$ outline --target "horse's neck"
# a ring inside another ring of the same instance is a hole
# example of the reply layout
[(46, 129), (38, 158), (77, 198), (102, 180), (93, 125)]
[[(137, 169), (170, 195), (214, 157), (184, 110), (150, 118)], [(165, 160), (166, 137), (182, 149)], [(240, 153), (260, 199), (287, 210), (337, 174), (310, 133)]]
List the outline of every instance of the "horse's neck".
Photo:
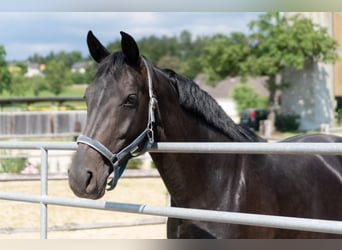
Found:
[[(151, 155), (165, 184), (170, 192), (172, 198), (178, 206), (187, 206), (200, 207), (203, 200), (210, 199), (210, 193), (208, 193), (209, 184), (212, 192), (220, 192), (219, 187), (222, 182), (226, 183), (228, 188), (229, 184), (234, 185), (232, 179), (237, 174), (229, 174), (229, 171), (236, 173), (236, 164), (239, 159), (237, 155), (215, 155), (215, 159), (211, 156), (207, 154), (185, 154), (181, 153), (169, 154), (163, 154), (155, 153)], [(211, 142), (215, 141), (226, 142), (232, 141), (229, 137), (225, 136), (216, 129), (212, 128), (201, 121), (195, 116), (184, 111), (179, 105), (174, 104), (178, 102), (174, 97), (165, 95), (167, 97), (158, 99), (158, 141), (163, 142)], [(222, 176), (222, 168), (229, 168), (229, 170), (225, 170), (225, 176)]]
[[(210, 202), (211, 206), (218, 207), (222, 205), (220, 200), (213, 200), (213, 193), (230, 192), (234, 193), (240, 182), (240, 178), (243, 174), (239, 164), (240, 156), (232, 154), (208, 154), (160, 153), (153, 153), (151, 156), (175, 204), (182, 207), (190, 207), (205, 208)], [(189, 142), (194, 141), (228, 141), (226, 137), (219, 140), (220, 135), (213, 131), (209, 131), (201, 127), (195, 128), (192, 126), (187, 127), (184, 121), (178, 119), (178, 126), (161, 130), (160, 141), (165, 142), (185, 141)], [(181, 131), (181, 135), (177, 137), (176, 130)], [(233, 202), (224, 203), (234, 206)], [(165, 131), (168, 129), (172, 129), (171, 132)], [(170, 125), (173, 122), (169, 121)]]

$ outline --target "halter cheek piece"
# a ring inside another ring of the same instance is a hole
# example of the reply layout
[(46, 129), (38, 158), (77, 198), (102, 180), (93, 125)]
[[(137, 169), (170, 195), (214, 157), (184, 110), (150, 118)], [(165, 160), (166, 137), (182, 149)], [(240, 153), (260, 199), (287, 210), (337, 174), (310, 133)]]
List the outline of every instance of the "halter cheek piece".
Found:
[[(146, 152), (153, 146), (154, 142), (154, 133), (155, 115), (154, 111), (156, 107), (157, 101), (153, 92), (152, 70), (150, 66), (144, 57), (142, 57), (145, 66), (147, 71), (148, 84), (149, 90), (149, 98), (148, 121), (146, 129), (139, 135), (127, 146), (120, 151), (118, 153), (114, 154), (101, 143), (88, 137), (83, 135), (79, 135), (77, 139), (77, 144), (81, 143), (85, 144), (94, 149), (103, 156), (109, 161), (113, 168), (113, 176), (111, 180), (108, 184), (110, 187), (106, 190), (111, 190), (115, 188), (119, 179), (124, 171), (126, 167), (128, 160), (127, 160), (122, 163), (122, 160), (125, 159), (135, 157), (142, 154)], [(138, 146), (143, 143), (144, 141), (144, 145), (140, 151)]]

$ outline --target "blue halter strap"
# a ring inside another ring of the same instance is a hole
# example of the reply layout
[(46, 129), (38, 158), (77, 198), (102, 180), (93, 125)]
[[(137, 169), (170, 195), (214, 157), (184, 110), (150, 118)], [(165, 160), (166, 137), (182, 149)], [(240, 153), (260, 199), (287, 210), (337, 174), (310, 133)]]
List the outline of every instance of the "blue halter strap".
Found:
[[(148, 84), (149, 90), (149, 98), (148, 121), (146, 129), (135, 138), (132, 143), (127, 146), (114, 155), (109, 149), (99, 142), (89, 137), (83, 135), (79, 135), (77, 139), (77, 144), (81, 143), (87, 145), (95, 150), (108, 160), (113, 168), (113, 175), (112, 179), (108, 182), (109, 188), (106, 190), (110, 190), (114, 189), (118, 181), (125, 169), (128, 161), (127, 159), (133, 158), (146, 152), (153, 146), (154, 142), (154, 132), (155, 116), (154, 112), (157, 104), (157, 100), (153, 92), (152, 70), (146, 59), (142, 57), (145, 66), (147, 71)], [(138, 146), (145, 142), (144, 146), (140, 150)], [(123, 163), (122, 161), (125, 159)]]

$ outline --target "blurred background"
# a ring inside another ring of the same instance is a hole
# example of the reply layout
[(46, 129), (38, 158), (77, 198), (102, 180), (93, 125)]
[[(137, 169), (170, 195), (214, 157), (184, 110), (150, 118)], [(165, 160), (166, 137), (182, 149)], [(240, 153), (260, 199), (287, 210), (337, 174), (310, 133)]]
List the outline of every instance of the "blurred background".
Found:
[[(0, 141), (74, 141), (76, 136), (80, 134), (86, 123), (86, 107), (83, 96), (86, 87), (91, 84), (96, 70), (96, 65), (87, 53), (86, 34), (90, 29), (110, 51), (120, 50), (120, 30), (126, 31), (135, 38), (142, 53), (154, 64), (162, 68), (169, 68), (194, 81), (216, 99), (230, 117), (237, 123), (243, 124), (270, 140), (276, 140), (300, 133), (312, 133), (319, 132), (340, 134), (342, 119), (342, 12), (166, 12), (1, 12), (0, 20)], [(14, 150), (0, 149), (0, 190), (11, 190), (22, 189), (27, 192), (39, 190), (40, 152), (35, 150)], [(149, 157), (145, 155), (140, 158), (130, 161), (129, 170), (144, 172), (144, 177), (127, 179), (121, 187), (127, 191), (113, 193), (110, 199), (126, 201), (130, 194), (137, 193), (132, 202), (167, 204), (167, 193)], [(68, 188), (66, 174), (73, 156), (73, 151), (52, 151), (49, 155), (49, 175), (52, 180), (50, 191), (57, 195), (74, 197)], [(6, 208), (0, 217), (9, 219), (1, 222), (0, 237), (19, 237), (19, 232), (31, 238), (28, 232), (37, 231), (39, 220), (19, 220), (15, 224), (16, 230), (12, 229), (15, 216), (20, 218), (17, 203), (2, 203)], [(55, 212), (64, 216), (51, 216), (51, 226), (63, 230), (77, 224), (91, 224), (100, 227), (109, 216), (103, 216), (102, 222), (76, 209), (73, 214)], [(165, 237), (165, 231), (158, 229), (148, 237)], [(27, 218), (30, 211), (38, 217), (38, 209), (25, 209), (23, 216)], [(152, 189), (157, 192), (151, 196), (147, 193)], [(141, 218), (132, 217), (133, 224)], [(165, 223), (155, 219), (154, 223)], [(110, 223), (103, 227), (113, 227)], [(29, 181), (19, 185), (25, 179)], [(8, 211), (14, 211), (13, 216)]]

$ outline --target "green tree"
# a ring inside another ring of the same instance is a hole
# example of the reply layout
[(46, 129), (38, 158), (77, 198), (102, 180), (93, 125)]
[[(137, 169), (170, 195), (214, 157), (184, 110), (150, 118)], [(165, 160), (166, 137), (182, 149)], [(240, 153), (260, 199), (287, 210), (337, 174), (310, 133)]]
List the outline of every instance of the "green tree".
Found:
[(85, 73), (82, 73), (77, 71), (75, 72), (71, 72), (70, 75), (70, 79), (73, 84), (81, 84), (86, 83), (85, 78), (86, 77)]
[(49, 61), (53, 60), (62, 61), (66, 67), (71, 68), (71, 67), (74, 63), (86, 60), (82, 56), (81, 52), (77, 51), (68, 52), (62, 51), (55, 53), (51, 51), (47, 56), (42, 56), (38, 54), (34, 54), (34, 55), (29, 57), (28, 60), (29, 61), (33, 63), (43, 64), (47, 64)]
[(200, 56), (203, 52), (203, 50), (206, 46), (208, 41), (208, 37), (204, 36), (205, 37), (197, 37), (195, 40), (191, 35), (191, 33), (187, 31), (183, 31), (180, 35), (179, 39), (180, 41), (180, 48), (181, 56), (180, 54), (181, 62), (181, 69), (179, 73), (191, 79), (195, 78), (198, 74), (203, 72), (201, 62), (201, 58)]
[(40, 92), (44, 91), (49, 89), (49, 86), (47, 82), (46, 78), (45, 78), (41, 76), (34, 76), (26, 79), (29, 85), (33, 92), (34, 96), (39, 96)]
[(163, 36), (159, 38), (153, 35), (152, 36), (146, 37), (143, 38), (138, 41), (138, 45), (140, 49), (141, 52), (150, 60), (154, 63), (157, 64), (160, 59), (161, 58), (166, 55), (171, 56), (175, 56), (179, 57), (179, 52), (177, 38), (173, 36), (174, 37)]
[(118, 39), (114, 41), (109, 43), (106, 47), (107, 47), (108, 51), (113, 52), (122, 50), (121, 49), (121, 40)]
[(20, 74), (23, 75), (26, 73), (27, 73), (28, 67), (27, 63), (23, 61), (17, 61), (15, 64), (15, 66), (20, 68)]
[(45, 71), (45, 77), (48, 84), (48, 89), (56, 95), (59, 95), (62, 91), (64, 87), (70, 83), (70, 78), (69, 80), (70, 74), (70, 69), (67, 68), (63, 62), (58, 60), (52, 59), (47, 63)]
[(18, 96), (22, 96), (26, 94), (26, 93), (30, 88), (30, 86), (27, 80), (24, 76), (24, 75), (27, 71), (28, 66), (25, 62), (21, 61), (17, 61), (14, 65), (17, 69), (11, 71), (11, 78), (12, 78), (10, 86), (7, 89), (8, 93), (12, 95)]
[(46, 64), (47, 62), (47, 58), (43, 56), (36, 53), (33, 54), (33, 55), (28, 58), (28, 61), (33, 63), (42, 64)]
[(8, 69), (6, 59), (5, 61), (6, 52), (4, 47), (0, 45), (0, 92), (1, 94), (4, 90), (8, 90), (10, 88), (11, 82), (12, 79), (11, 74)]
[[(153, 63), (161, 67), (173, 69), (178, 73), (190, 78), (194, 78), (198, 74), (202, 72), (202, 67), (199, 56), (205, 46), (207, 41), (207, 37), (198, 37), (194, 40), (190, 32), (185, 30), (181, 32), (178, 36), (166, 36), (158, 37), (154, 35), (144, 37), (137, 41), (141, 53), (149, 59)], [(120, 51), (121, 49), (120, 40), (116, 40), (110, 43), (109, 43), (107, 47), (109, 51)], [(169, 61), (171, 64), (167, 65)]]
[(97, 67), (96, 69), (96, 64), (92, 62), (86, 66), (86, 70), (84, 74), (84, 83), (90, 84), (91, 83), (95, 80), (94, 79), (96, 73)]
[(163, 68), (168, 68), (173, 70), (177, 72), (179, 72), (180, 71), (182, 66), (181, 67), (181, 62), (179, 58), (175, 56), (172, 56), (166, 55), (162, 57), (161, 57), (158, 62), (157, 65), (158, 67)]
[(336, 53), (337, 46), (337, 42), (329, 36), (327, 29), (317, 24), (314, 24), (312, 20), (298, 15), (287, 17), (277, 12), (273, 13), (268, 13), (260, 16), (258, 20), (252, 21), (249, 26), (253, 34), (250, 36), (252, 47), (252, 54), (247, 58), (245, 67), (249, 69), (251, 75), (261, 75), (268, 76), (267, 87), (270, 92), (270, 104), (274, 103), (275, 94), (277, 90), (281, 90), (288, 87), (289, 83), (282, 81), (277, 81), (277, 74), (279, 74), (286, 68), (293, 68), (297, 70), (303, 69), (306, 61), (317, 62), (334, 63), (338, 57)]
[(233, 76), (231, 77), (248, 75), (247, 68), (245, 65), (247, 59), (251, 54), (251, 47), (249, 43), (249, 37), (242, 33), (233, 32), (230, 36), (226, 36), (222, 34), (215, 35), (208, 40), (207, 45), (204, 49), (201, 57), (201, 61), (203, 66), (203, 70), (206, 75), (209, 85), (215, 85), (219, 79), (220, 80), (228, 76)]
[(277, 90), (287, 88), (289, 83), (278, 81), (276, 76), (282, 72), (286, 68), (294, 68), (298, 70), (302, 69), (307, 61), (331, 63), (335, 62), (337, 58), (336, 50), (337, 48), (337, 42), (329, 36), (327, 29), (318, 25), (313, 23), (311, 19), (297, 15), (291, 17), (287, 17), (277, 12), (260, 15), (258, 19), (250, 22), (249, 27), (251, 31), (251, 35), (245, 35), (241, 33), (232, 33), (229, 37), (222, 35), (218, 35), (213, 37), (208, 44), (203, 53), (203, 62), (204, 72), (208, 74), (208, 79), (212, 82), (222, 79), (228, 76), (268, 76), (267, 87), (270, 92), (270, 104), (274, 103), (275, 94)]
[(193, 44), (192, 41), (192, 36), (190, 32), (185, 30), (180, 33), (178, 40), (180, 51), (180, 55), (181, 53), (182, 58), (186, 58), (187, 55), (191, 50)]
[(77, 62), (84, 61), (84, 60), (82, 57), (82, 56), (81, 52), (77, 51), (68, 52), (62, 51), (56, 54), (50, 53), (51, 54), (47, 57), (47, 61), (53, 60), (62, 61), (67, 68), (71, 68), (73, 64)]
[(27, 82), (23, 75), (19, 73), (12, 73), (11, 77), (12, 79), (10, 86), (7, 89), (8, 93), (9, 93), (14, 96), (24, 96), (29, 89), (30, 87), (27, 83)]

